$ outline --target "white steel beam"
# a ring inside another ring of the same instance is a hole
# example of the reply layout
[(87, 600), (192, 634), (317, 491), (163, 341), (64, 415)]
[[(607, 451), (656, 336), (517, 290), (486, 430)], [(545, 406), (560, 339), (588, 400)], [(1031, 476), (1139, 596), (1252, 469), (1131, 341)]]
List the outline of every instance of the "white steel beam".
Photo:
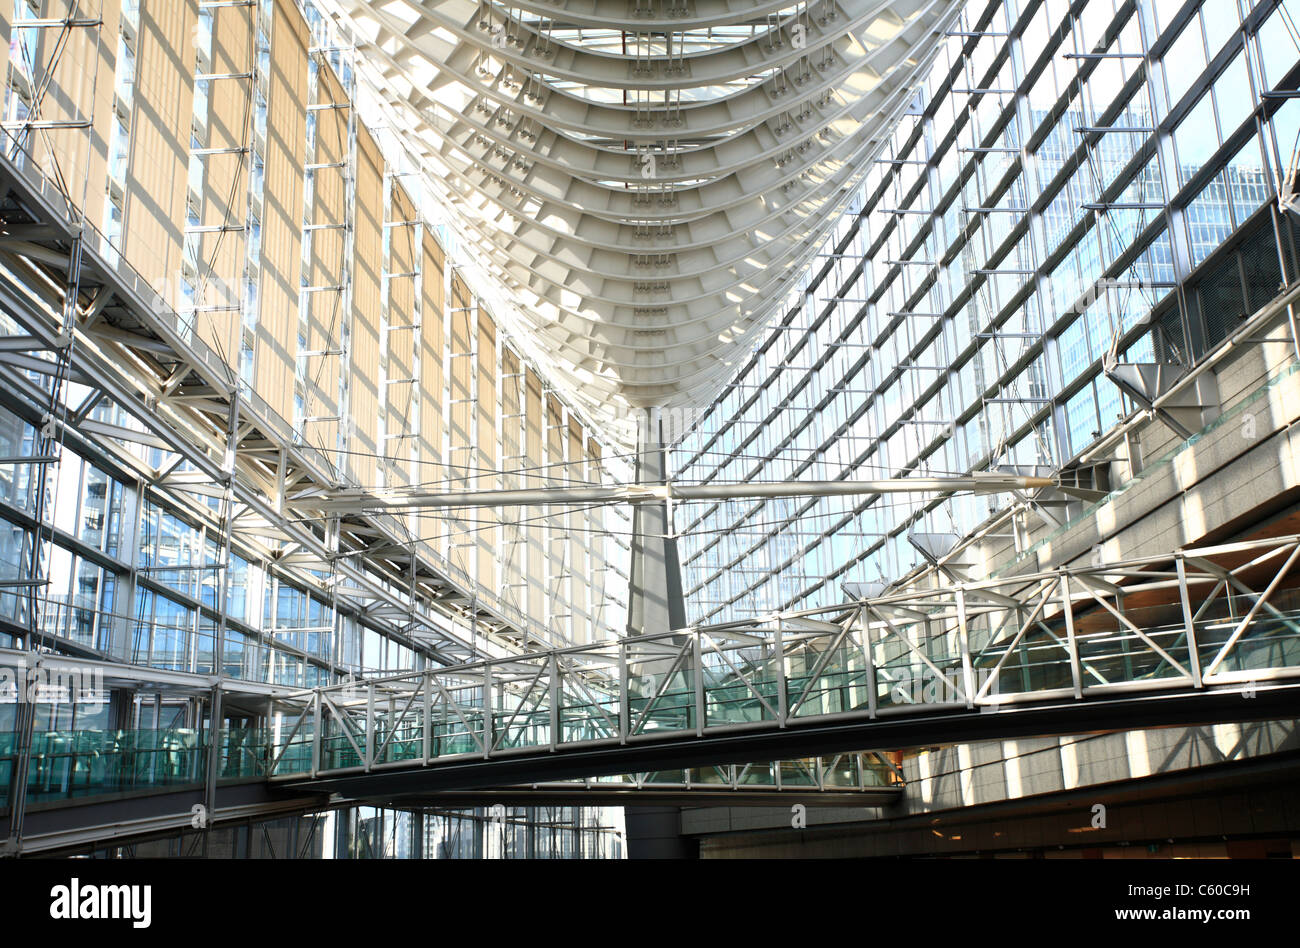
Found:
[(959, 492), (992, 493), (1060, 486), (1053, 478), (1016, 476), (993, 473), (976, 473), (968, 476), (896, 478), (857, 480), (716, 483), (689, 485), (671, 483), (449, 492), (400, 491), (372, 492), (348, 490), (300, 494), (287, 500), (290, 506), (339, 512), (357, 512), (378, 508), (436, 508), (533, 506), (579, 504), (612, 504), (671, 501), (675, 502), (829, 496), (850, 496), (908, 492)]

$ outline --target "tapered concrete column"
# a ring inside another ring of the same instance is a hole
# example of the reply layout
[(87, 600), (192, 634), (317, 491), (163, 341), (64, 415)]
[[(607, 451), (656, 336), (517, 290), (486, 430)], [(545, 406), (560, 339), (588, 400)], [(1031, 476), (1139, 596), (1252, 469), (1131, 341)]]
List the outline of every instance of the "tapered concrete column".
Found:
[[(672, 513), (667, 502), (634, 504), (629, 590), (628, 635), (638, 635), (685, 628), (686, 619), (676, 539), (672, 535)], [(694, 858), (698, 856), (698, 843), (681, 835), (680, 807), (626, 807), (625, 816), (629, 859), (671, 859)], [(667, 479), (668, 469), (660, 416), (658, 409), (648, 409), (639, 421), (636, 483), (664, 483)], [(663, 673), (672, 662), (665, 660)]]
[[(629, 635), (656, 633), (684, 627), (686, 622), (676, 538), (671, 536), (672, 517), (668, 502), (634, 504), (627, 630)], [(659, 409), (646, 409), (639, 422), (636, 480), (637, 484), (662, 483), (667, 479), (667, 461)]]

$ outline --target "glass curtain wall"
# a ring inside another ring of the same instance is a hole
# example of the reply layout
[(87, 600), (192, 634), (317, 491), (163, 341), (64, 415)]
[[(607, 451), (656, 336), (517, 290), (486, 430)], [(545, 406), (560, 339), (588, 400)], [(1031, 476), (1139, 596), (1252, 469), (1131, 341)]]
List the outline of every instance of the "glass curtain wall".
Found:
[[(853, 202), (771, 329), (736, 376), (675, 447), (672, 465), (680, 482), (891, 477), (1005, 469), (1065, 470), (1135, 408), (1103, 371), (1103, 355), (1112, 350), (1120, 361), (1192, 365), (1294, 275), (1294, 217), (1271, 210), (1280, 179), (1295, 166), (1300, 104), (1294, 92), (1300, 53), (1300, 2), (1268, 0), (972, 0), (904, 117), (867, 173)], [(843, 601), (843, 583), (893, 582), (920, 562), (906, 535), (912, 531), (969, 536), (997, 510), (998, 497), (936, 497), (919, 494), (692, 504), (677, 511), (690, 621), (720, 621)]]

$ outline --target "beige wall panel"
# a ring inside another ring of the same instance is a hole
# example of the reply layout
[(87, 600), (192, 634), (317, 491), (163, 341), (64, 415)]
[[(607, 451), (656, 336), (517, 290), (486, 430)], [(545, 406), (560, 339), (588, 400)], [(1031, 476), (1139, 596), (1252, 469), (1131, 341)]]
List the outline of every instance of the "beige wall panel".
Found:
[(444, 419), (443, 389), (445, 382), (444, 356), (445, 344), (445, 294), (442, 252), (432, 237), (426, 233), (423, 244), (421, 323), (419, 334), (421, 349), (421, 436), (422, 481), (443, 480), (446, 472), (442, 466)]
[[(551, 616), (549, 631), (560, 640), (568, 635), (568, 610), (565, 604), (571, 566), (568, 561), (568, 541), (566, 537), (567, 516), (563, 513), (556, 513), (547, 517), (544, 541), (548, 560), (545, 591), (548, 600), (545, 614)], [(566, 441), (562, 405), (555, 396), (548, 394), (545, 399), (546, 478), (553, 484), (563, 484), (565, 480)]]
[[(233, 153), (207, 157), (201, 221), (206, 228), (245, 227), (248, 213), (248, 155)], [(204, 306), (238, 307), (242, 299), (247, 234), (242, 230), (204, 233), (199, 241), (200, 278), (208, 280), (202, 302)], [(249, 148), (253, 105), (249, 98), (250, 82), (240, 79), (206, 80), (209, 104), (205, 148)], [(241, 73), (251, 71), (251, 19), (254, 7), (226, 7), (213, 10), (212, 72), (218, 74)], [(235, 371), (239, 371), (241, 316), (239, 309), (225, 308), (197, 315), (196, 333), (217, 351)]]
[(378, 439), (380, 331), (381, 316), (383, 193), (383, 161), (376, 143), (368, 131), (361, 126), (358, 130), (353, 269), (353, 318), (351, 339), (350, 404), (353, 436), (348, 447), (351, 452), (350, 468), (359, 485), (373, 486), (378, 483), (376, 454), (381, 453)]
[[(574, 579), (569, 585), (570, 604), (573, 617), (572, 632), (574, 640), (578, 642), (590, 641), (589, 622), (586, 612), (587, 608), (586, 586), (590, 576), (586, 554), (586, 516), (584, 511), (575, 510), (568, 513), (569, 553), (569, 570)], [(571, 415), (568, 426), (568, 453), (569, 463), (565, 470), (566, 479), (571, 483), (578, 483), (586, 480), (586, 469), (582, 426)]]
[[(501, 353), (501, 427), (500, 470), (515, 472), (526, 463), (520, 457), (522, 451), (522, 403), (519, 373), (521, 369), (518, 356), (503, 345)], [(522, 508), (507, 513), (502, 531), (501, 582), (504, 598), (508, 604), (525, 611), (526, 601), (522, 586), (527, 556), (527, 543), (522, 520), (532, 515), (534, 508)], [(500, 481), (502, 489), (516, 489), (523, 485), (518, 473), (508, 473)]]
[[(345, 223), (345, 168), (323, 167), (312, 172), (313, 186), (311, 253), (308, 271), (308, 285), (312, 287), (334, 287), (341, 282), (344, 270), (344, 234), (339, 225)], [(333, 454), (337, 441), (338, 388), (341, 372), (341, 360), (337, 354), (311, 356), (306, 361), (306, 416), (326, 418), (303, 425), (306, 442)], [(343, 293), (333, 290), (306, 293), (308, 333), (308, 349), (313, 352), (336, 352), (341, 344), (344, 321), (350, 315), (343, 312)], [(314, 163), (330, 165), (347, 160), (349, 152), (347, 109), (322, 109), (314, 112), (315, 130)], [(318, 104), (346, 102), (346, 98), (336, 77), (327, 64), (319, 66), (317, 96)]]
[(565, 478), (565, 447), (563, 410), (560, 401), (552, 394), (546, 394), (545, 399), (545, 424), (544, 435), (546, 442), (546, 467), (544, 472), (547, 482), (553, 484), (561, 484)]
[(257, 392), (284, 418), (294, 419), (293, 401), (299, 318), (298, 307), (302, 268), (301, 250), (306, 113), (308, 30), (290, 0), (277, 0), (271, 32), (272, 53), (269, 83), (268, 113), (274, 120), (268, 121), (263, 192), (261, 304), (255, 348)]
[[(608, 539), (601, 531), (606, 523), (606, 508), (596, 505), (586, 513), (586, 525), (590, 531), (587, 535), (589, 590), (588, 610), (591, 616), (591, 636), (593, 640), (601, 639), (606, 636), (601, 626), (604, 619), (603, 611), (606, 586), (610, 578), (604, 553)], [(586, 447), (587, 455), (586, 478), (593, 483), (603, 483), (601, 464), (601, 447), (594, 439), (588, 438)]]
[(175, 282), (179, 276), (184, 235), (195, 51), (191, 38), (197, 18), (197, 0), (142, 0), (140, 9), (131, 144), (124, 223), (123, 254), (151, 285), (160, 286), (164, 280)]
[[(472, 426), (476, 407), (470, 402), (474, 364), (470, 357), (475, 329), (469, 291), (457, 273), (453, 275), (451, 304), (449, 314), (449, 350), (447, 356), (450, 402), (448, 412), (448, 454), (449, 474), (454, 487), (468, 488), (473, 486), (472, 476), (475, 460), (472, 451)], [(474, 525), (449, 516), (450, 556), (452, 563), (472, 576), (475, 564), (472, 551), (477, 539), (468, 529)]]
[[(543, 425), (542, 380), (531, 368), (525, 371), (524, 401), (525, 423), (525, 465), (529, 474), (523, 479), (524, 486), (537, 487), (543, 484), (542, 469), (545, 462)], [(537, 521), (526, 529), (528, 549), (526, 565), (527, 569), (527, 614), (539, 619), (544, 615), (545, 601), (545, 531)], [(540, 510), (532, 515), (538, 516)]]
[[(38, 83), (44, 74), (51, 77), (39, 110), (41, 121), (92, 122), (91, 128), (52, 129), (32, 135), (32, 151), (46, 174), (53, 178), (54, 160), (74, 202), (96, 228), (103, 228), (107, 175), (107, 157), (112, 126), (116, 52), (119, 29), (119, 0), (102, 0), (102, 12), (98, 0), (87, 14), (102, 17), (102, 27), (80, 27), (69, 30), (53, 71), (47, 72), (61, 31), (57, 29), (22, 31), (39, 37), (36, 60)], [(55, 20), (69, 15), (69, 0), (45, 0), (41, 16)], [(9, 50), (7, 41), (3, 46), (0, 76), (7, 75)], [(169, 286), (166, 295), (169, 305), (177, 303)], [(6, 4), (6, 18), (14, 5)]]
[(472, 351), (473, 314), (469, 292), (457, 274), (453, 274), (451, 303), (448, 315), (449, 338), (447, 360), (450, 402), (448, 409), (449, 430), (448, 435), (450, 473), (463, 488), (471, 486), (467, 479), (474, 464), (471, 455), (473, 406), (470, 402), (473, 363), (469, 355)]
[[(446, 476), (443, 453), (444, 416), (445, 408), (443, 403), (445, 339), (445, 315), (444, 259), (441, 249), (431, 235), (425, 234), (423, 245), (421, 323), (419, 333), (421, 349), (420, 418), (421, 436), (418, 480), (424, 483), (444, 484)], [(444, 554), (448, 544), (442, 536), (445, 531), (442, 516), (426, 515), (420, 518), (419, 536), (435, 538), (428, 545), (438, 554)]]
[(518, 354), (504, 345), (501, 350), (501, 422), (500, 469), (505, 473), (501, 480), (501, 486), (505, 489), (512, 489), (524, 486), (524, 482), (518, 472), (527, 464), (521, 457), (523, 453), (522, 392), (520, 373), (521, 366)]
[[(418, 270), (417, 230), (410, 226), (392, 226), (387, 229), (389, 247), (388, 278), (386, 282), (388, 306), (386, 337), (380, 341), (387, 353), (384, 417), (389, 439), (381, 452), (395, 459), (388, 464), (389, 480), (385, 482), (403, 486), (412, 483), (413, 473), (409, 459), (415, 444), (411, 436), (415, 435), (417, 384), (408, 380), (414, 378), (419, 335), (416, 327), (416, 292), (420, 289), (419, 276), (407, 276)], [(391, 196), (389, 218), (391, 222), (409, 221), (415, 217), (414, 203), (395, 182)]]
[[(496, 386), (496, 325), (486, 310), (479, 308), (477, 326), (478, 339), (477, 352), (477, 445), (476, 464), (480, 475), (476, 481), (480, 489), (499, 489), (500, 479), (488, 474), (498, 469), (498, 453), (496, 427), (499, 410)], [(500, 522), (499, 512), (485, 508), (479, 517), (477, 536), (478, 558), (478, 580), (492, 591), (497, 592), (496, 568), (499, 554), (498, 546), (499, 530), (486, 524)]]

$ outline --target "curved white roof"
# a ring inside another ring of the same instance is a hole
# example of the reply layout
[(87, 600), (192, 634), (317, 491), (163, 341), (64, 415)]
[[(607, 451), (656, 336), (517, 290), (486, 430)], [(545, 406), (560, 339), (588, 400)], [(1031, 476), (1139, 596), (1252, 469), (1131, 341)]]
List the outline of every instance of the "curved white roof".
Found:
[(711, 400), (817, 248), (913, 93), (916, 81), (962, 4), (960, 0), (826, 0), (798, 5), (727, 0), (537, 0), (505, 4), (464, 0), (332, 0), (351, 25), (369, 84), (400, 115), (404, 136), (465, 211), (462, 229), (516, 310), (513, 322), (536, 342), (566, 395), (615, 439), (627, 442), (626, 407), (695, 405)]

